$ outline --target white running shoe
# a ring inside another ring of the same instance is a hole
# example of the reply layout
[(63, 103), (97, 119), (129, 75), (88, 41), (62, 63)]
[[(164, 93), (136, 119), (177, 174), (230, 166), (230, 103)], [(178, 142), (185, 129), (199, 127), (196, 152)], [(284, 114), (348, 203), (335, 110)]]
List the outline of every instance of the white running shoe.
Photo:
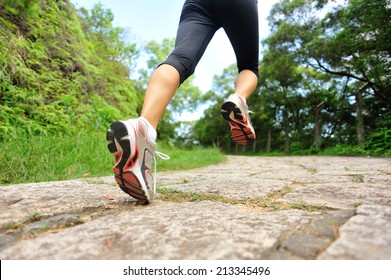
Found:
[(231, 94), (223, 104), (221, 107), (221, 113), (224, 119), (227, 121), (231, 128), (231, 137), (232, 141), (242, 145), (250, 144), (254, 142), (255, 138), (255, 132), (250, 120), (248, 107), (245, 101), (245, 99), (237, 94)]
[[(138, 118), (125, 121), (118, 121), (111, 124), (106, 134), (106, 138), (108, 142), (108, 150), (115, 156), (115, 165), (113, 166), (114, 176), (117, 183), (123, 191), (143, 203), (150, 203), (156, 190), (156, 160), (155, 155), (168, 160), (168, 156), (156, 151), (156, 142), (148, 137), (148, 126), (144, 118)], [(151, 170), (154, 162), (154, 176)]]

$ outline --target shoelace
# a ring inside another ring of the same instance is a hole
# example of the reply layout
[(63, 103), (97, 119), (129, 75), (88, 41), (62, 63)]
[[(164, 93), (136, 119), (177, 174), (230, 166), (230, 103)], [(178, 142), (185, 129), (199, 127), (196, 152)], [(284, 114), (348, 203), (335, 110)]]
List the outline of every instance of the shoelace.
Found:
[(157, 151), (155, 151), (153, 156), (154, 162), (154, 173), (153, 177), (154, 185), (154, 194), (156, 194), (156, 179), (157, 165), (156, 156), (157, 156), (164, 160), (168, 160), (171, 158), (168, 155)]

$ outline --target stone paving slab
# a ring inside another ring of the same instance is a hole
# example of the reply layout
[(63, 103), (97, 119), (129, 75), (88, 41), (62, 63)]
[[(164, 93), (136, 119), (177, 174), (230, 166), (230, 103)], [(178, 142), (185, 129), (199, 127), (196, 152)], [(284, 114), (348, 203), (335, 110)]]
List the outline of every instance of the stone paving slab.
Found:
[(355, 216), (350, 219), (347, 223), (342, 226), (340, 238), (333, 243), (327, 250), (318, 257), (318, 259), (353, 259), (376, 260), (386, 259), (391, 260), (391, 206), (367, 205), (363, 205), (358, 208)]
[(284, 196), (284, 198), (278, 200), (278, 202), (295, 203), (305, 203), (313, 205), (321, 205), (333, 208), (350, 208), (364, 204), (391, 205), (390, 189), (391, 185), (385, 184), (375, 184), (369, 183), (365, 184), (359, 183), (344, 183), (343, 185), (332, 183), (325, 183), (323, 184), (308, 184), (301, 186)]
[(259, 259), (276, 246), (279, 237), (303, 224), (308, 224), (314, 214), (298, 210), (270, 213), (264, 216), (260, 213), (248, 211), (239, 206), (204, 201), (204, 202), (175, 204), (155, 203), (146, 207), (135, 207), (125, 213), (109, 215), (86, 224), (80, 225), (60, 232), (42, 236), (35, 239), (24, 241), (0, 253), (1, 259), (171, 259)]
[(89, 209), (95, 209), (109, 204), (110, 200), (106, 199), (107, 196), (114, 197), (118, 199), (128, 200), (128, 196), (118, 191), (112, 177), (85, 180), (74, 180), (55, 182), (47, 182), (31, 184), (23, 184), (11, 186), (0, 187), (0, 227), (4, 227), (7, 224), (13, 221), (24, 221), (34, 214), (42, 217), (46, 217), (69, 212), (75, 213)]
[(159, 196), (150, 205), (142, 206), (118, 189), (112, 177), (95, 178), (0, 187), (0, 259), (7, 259), (391, 259), (391, 209), (391, 158), (319, 157), (259, 157), (228, 156), (225, 163), (187, 171), (163, 172), (158, 174), (158, 185), (160, 190), (167, 189), (175, 190), (183, 194), (189, 193), (197, 194), (198, 200), (193, 203), (190, 196), (181, 201)]

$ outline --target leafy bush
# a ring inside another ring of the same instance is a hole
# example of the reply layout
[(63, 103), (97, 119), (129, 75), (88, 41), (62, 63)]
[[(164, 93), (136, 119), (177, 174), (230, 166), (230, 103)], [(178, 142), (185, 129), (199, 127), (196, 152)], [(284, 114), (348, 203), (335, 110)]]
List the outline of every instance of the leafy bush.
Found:
[(360, 147), (356, 146), (351, 146), (338, 144), (334, 147), (328, 148), (319, 153), (325, 155), (335, 155), (354, 156), (365, 156), (369, 155), (368, 151), (367, 151)]
[(376, 155), (380, 155), (391, 156), (391, 111), (390, 113), (385, 114), (384, 118), (380, 120), (376, 123), (377, 128), (376, 131), (369, 136), (365, 144), (365, 150), (369, 151)]

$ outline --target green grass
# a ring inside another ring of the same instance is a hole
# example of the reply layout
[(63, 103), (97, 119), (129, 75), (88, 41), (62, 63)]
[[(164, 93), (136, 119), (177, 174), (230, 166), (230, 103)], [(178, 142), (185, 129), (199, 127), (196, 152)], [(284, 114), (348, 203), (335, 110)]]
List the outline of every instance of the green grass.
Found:
[[(33, 182), (38, 182), (73, 179), (75, 178), (90, 177), (107, 176), (112, 174), (113, 157), (107, 150), (106, 146), (105, 133), (93, 133), (89, 132), (71, 136), (51, 135), (45, 136), (23, 137), (21, 136), (10, 138), (6, 141), (0, 142), (0, 185)], [(168, 145), (158, 145), (158, 150), (169, 155), (171, 159), (167, 161), (162, 160), (158, 158), (158, 171), (189, 169), (218, 163), (224, 160), (224, 155), (220, 153), (217, 149), (208, 149), (194, 148), (190, 150), (177, 149)]]
[(25, 137), (18, 136), (0, 144), (0, 184), (9, 184), (27, 182), (37, 182), (70, 179), (80, 177), (107, 175), (110, 171), (110, 167), (113, 161), (106, 149), (105, 137), (103, 133), (85, 134), (80, 133), (79, 135), (70, 136), (56, 135)]
[(159, 199), (164, 201), (168, 201), (177, 203), (188, 202), (198, 202), (207, 200), (210, 201), (214, 201), (224, 203), (237, 204), (242, 203), (242, 200), (234, 199), (222, 196), (215, 194), (202, 193), (194, 192), (186, 192), (163, 187), (158, 189)]
[(208, 165), (216, 164), (221, 162), (225, 159), (225, 155), (221, 153), (218, 149), (212, 148), (208, 148), (194, 147), (191, 149), (179, 149), (172, 146), (161, 143), (158, 143), (158, 150), (170, 156), (170, 160), (162, 160), (158, 158), (158, 171), (181, 170), (196, 168)]

